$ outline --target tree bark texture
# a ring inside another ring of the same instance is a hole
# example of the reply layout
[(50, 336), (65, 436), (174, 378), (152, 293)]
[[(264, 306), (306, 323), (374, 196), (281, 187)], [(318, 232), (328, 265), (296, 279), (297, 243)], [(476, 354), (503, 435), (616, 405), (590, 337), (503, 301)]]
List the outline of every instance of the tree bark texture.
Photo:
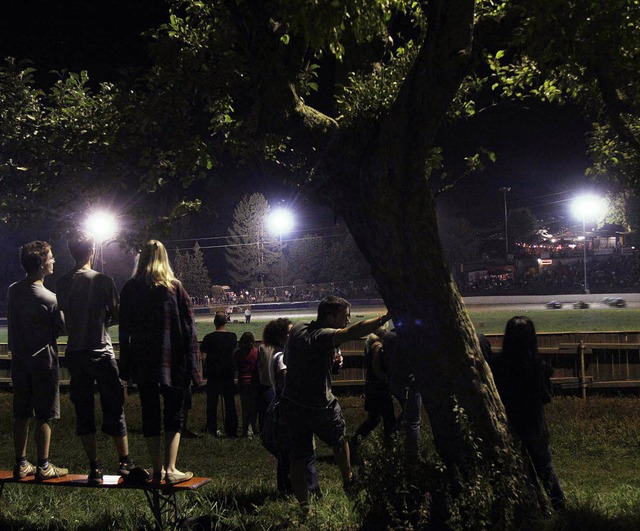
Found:
[(372, 267), (372, 274), (400, 332), (401, 346), (409, 353), (429, 417), (438, 452), (447, 465), (462, 469), (470, 456), (454, 408), (454, 398), (464, 410), (479, 441), (482, 454), (489, 459), (509, 444), (504, 411), (491, 376), (480, 351), (475, 332), (445, 261), (438, 233), (435, 202), (429, 188), (427, 160), (437, 131), (465, 73), (465, 65), (472, 42), (473, 0), (429, 1), (429, 32), (415, 63), (400, 92), (395, 105), (377, 131), (368, 130), (369, 138), (353, 138), (345, 130), (325, 161), (325, 170), (331, 177), (331, 202), (345, 220), (360, 249)]

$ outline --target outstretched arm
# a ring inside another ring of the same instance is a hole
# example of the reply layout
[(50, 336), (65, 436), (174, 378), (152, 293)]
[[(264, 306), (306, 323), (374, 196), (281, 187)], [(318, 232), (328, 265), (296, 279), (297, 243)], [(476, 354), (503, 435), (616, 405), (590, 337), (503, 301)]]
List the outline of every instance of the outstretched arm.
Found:
[(389, 320), (392, 318), (388, 313), (387, 314), (363, 321), (357, 322), (345, 328), (338, 329), (335, 336), (335, 346), (339, 346), (342, 343), (360, 338), (372, 333)]

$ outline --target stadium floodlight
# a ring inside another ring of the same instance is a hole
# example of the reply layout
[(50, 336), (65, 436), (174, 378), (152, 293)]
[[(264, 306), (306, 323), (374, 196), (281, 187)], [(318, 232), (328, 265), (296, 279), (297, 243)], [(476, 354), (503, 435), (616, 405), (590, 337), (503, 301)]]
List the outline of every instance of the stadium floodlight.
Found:
[(571, 204), (573, 214), (577, 219), (586, 220), (596, 220), (604, 216), (607, 212), (607, 202), (604, 198), (593, 195), (585, 195), (576, 197)]
[(284, 257), (282, 239), (283, 234), (289, 233), (293, 229), (294, 223), (294, 219), (291, 211), (285, 208), (275, 208), (269, 215), (267, 222), (270, 231), (279, 236), (281, 259), (280, 258), (281, 285), (284, 292)]
[(589, 295), (589, 290), (587, 278), (587, 263), (586, 250), (587, 246), (586, 233), (586, 220), (596, 220), (604, 216), (607, 211), (607, 201), (603, 198), (593, 195), (583, 195), (575, 198), (572, 203), (571, 207), (574, 217), (582, 220), (583, 232), (583, 261), (584, 283), (584, 293)]
[(282, 208), (276, 208), (269, 214), (268, 221), (268, 225), (271, 232), (279, 235), (280, 237), (285, 234), (291, 231), (294, 225), (294, 219), (292, 213), (288, 209)]
[(100, 269), (104, 274), (104, 262), (103, 243), (116, 235), (118, 227), (115, 215), (106, 211), (94, 211), (86, 219), (84, 227), (96, 240), (96, 252), (94, 256), (94, 264), (100, 261)]
[(88, 216), (85, 223), (85, 229), (95, 237), (96, 242), (100, 244), (114, 237), (118, 229), (116, 218), (112, 213), (105, 211), (95, 211)]

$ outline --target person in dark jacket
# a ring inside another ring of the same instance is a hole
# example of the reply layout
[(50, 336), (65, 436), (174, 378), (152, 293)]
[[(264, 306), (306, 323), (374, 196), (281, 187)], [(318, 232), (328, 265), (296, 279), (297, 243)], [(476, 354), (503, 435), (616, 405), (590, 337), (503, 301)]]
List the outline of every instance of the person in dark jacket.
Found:
[(368, 416), (358, 428), (350, 443), (351, 455), (353, 461), (360, 441), (367, 436), (377, 427), (382, 419), (383, 422), (385, 441), (389, 442), (394, 431), (396, 421), (392, 396), (389, 386), (389, 379), (384, 361), (383, 348), (383, 341), (387, 331), (383, 328), (368, 336), (365, 342), (365, 365), (366, 369), (365, 392), (365, 400), (364, 407), (367, 412)]
[(507, 418), (512, 431), (522, 443), (522, 450), (532, 478), (539, 477), (555, 509), (560, 510), (564, 508), (565, 498), (552, 462), (552, 458), (549, 446), (549, 434), (544, 412), (544, 405), (550, 402), (551, 385), (549, 380), (553, 370), (541, 357), (538, 351), (536, 331), (533, 323), (528, 317), (516, 316), (508, 321), (504, 334), (502, 351), (498, 354), (494, 354), (491, 364), (494, 380), (507, 414)]
[[(169, 484), (186, 481), (194, 475), (190, 472), (182, 472), (175, 468), (184, 416), (185, 393), (192, 381), (197, 387), (203, 384), (201, 357), (199, 351), (191, 299), (173, 273), (164, 244), (156, 240), (150, 240), (142, 248), (133, 278), (126, 283), (121, 292), (120, 338), (120, 372), (123, 379), (131, 377), (138, 386), (141, 404), (143, 429), (153, 466), (153, 482), (159, 484), (163, 479)], [(161, 395), (164, 403), (164, 423), (165, 439), (164, 456), (161, 447)]]

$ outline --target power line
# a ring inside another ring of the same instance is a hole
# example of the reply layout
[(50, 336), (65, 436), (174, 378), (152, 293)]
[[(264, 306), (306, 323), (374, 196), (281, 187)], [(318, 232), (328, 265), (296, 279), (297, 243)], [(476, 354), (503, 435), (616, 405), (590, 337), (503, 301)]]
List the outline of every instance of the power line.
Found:
[[(172, 242), (202, 241), (211, 240), (223, 239), (236, 238), (240, 238), (252, 236), (251, 234), (241, 234), (237, 235), (233, 235), (217, 236), (195, 237), (182, 239), (170, 239), (164, 240), (165, 243)], [(304, 232), (308, 232), (328, 230), (334, 230), (336, 227), (321, 227), (323, 228), (303, 229), (299, 229), (290, 231), (291, 233)]]
[[(346, 236), (346, 234), (334, 234), (336, 235), (318, 236), (313, 236), (297, 238), (283, 239), (282, 242), (293, 242), (317, 239), (337, 238)], [(207, 249), (216, 249), (232, 247), (253, 246), (258, 245), (258, 241), (254, 242), (231, 244), (204, 246), (199, 246), (200, 250)], [(171, 250), (180, 251), (189, 251), (193, 250), (193, 247), (182, 247), (180, 248), (171, 248)], [(267, 241), (271, 242), (276, 242), (280, 240), (275, 239)], [(189, 240), (169, 240), (172, 241), (191, 241)]]

